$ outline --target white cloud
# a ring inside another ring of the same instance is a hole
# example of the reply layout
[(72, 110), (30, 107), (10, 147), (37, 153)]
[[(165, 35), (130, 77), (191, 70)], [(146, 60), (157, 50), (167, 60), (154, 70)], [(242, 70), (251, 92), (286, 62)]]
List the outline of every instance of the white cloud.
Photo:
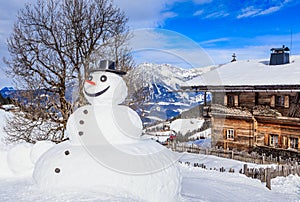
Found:
[(193, 16), (199, 16), (203, 14), (204, 12), (204, 10), (199, 10), (195, 12), (194, 12)]
[(126, 14), (129, 19), (129, 23), (131, 27), (136, 28), (150, 28), (157, 27), (163, 24), (166, 19), (175, 17), (177, 14), (173, 12), (169, 11), (166, 10), (171, 7), (171, 5), (182, 0), (125, 0), (115, 0), (115, 2)]
[(165, 19), (169, 18), (173, 18), (177, 16), (178, 16), (178, 14), (174, 12), (166, 12), (162, 13), (163, 18)]
[(262, 11), (257, 14), (259, 15), (264, 15), (273, 13), (281, 9), (281, 7), (279, 6), (273, 6), (275, 7), (271, 7)]
[(213, 64), (212, 63), (212, 60), (207, 54), (197, 43), (183, 35), (169, 30), (159, 29), (137, 29), (133, 34), (134, 36), (130, 43), (133, 50), (133, 54), (135, 58), (137, 64), (144, 62), (163, 63), (167, 63), (183, 67), (201, 67)]
[[(258, 4), (254, 6), (249, 6), (241, 10), (240, 14), (238, 15), (237, 16), (238, 19), (243, 18), (250, 17), (254, 17), (262, 15), (267, 15), (276, 12), (285, 7), (291, 5), (291, 4), (296, 2), (297, 1), (289, 0), (285, 0), (282, 2), (278, 1), (277, 4), (273, 5), (265, 4)], [(277, 1), (273, 2), (276, 3), (276, 2)]]
[(216, 43), (228, 41), (231, 39), (227, 38), (224, 37), (222, 38), (213, 39), (209, 40), (200, 42), (201, 45), (212, 45)]
[(261, 9), (256, 8), (252, 6), (245, 8), (241, 10), (241, 15), (240, 13), (237, 17), (238, 19), (242, 18), (251, 17), (256, 15), (261, 12)]
[(219, 18), (226, 17), (230, 15), (228, 12), (222, 11), (216, 11), (218, 12), (214, 12), (209, 14), (205, 16), (206, 19), (213, 18)]
[(197, 4), (201, 5), (210, 3), (214, 0), (193, 0), (194, 3)]

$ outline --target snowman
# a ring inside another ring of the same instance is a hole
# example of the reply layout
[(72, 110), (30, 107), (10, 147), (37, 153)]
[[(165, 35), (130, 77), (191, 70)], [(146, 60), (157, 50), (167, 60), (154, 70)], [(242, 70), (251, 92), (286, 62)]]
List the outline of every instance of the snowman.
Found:
[[(92, 130), (99, 130), (104, 140), (96, 141), (97, 143), (106, 144), (123, 144), (137, 141), (142, 133), (142, 123), (137, 113), (128, 107), (120, 105), (124, 101), (127, 96), (127, 87), (124, 81), (120, 75), (124, 75), (126, 72), (116, 70), (113, 62), (105, 60), (100, 62), (100, 69), (95, 69), (91, 70), (87, 79), (84, 84), (84, 95), (91, 105), (85, 106), (76, 111), (71, 116), (68, 121), (67, 130), (70, 135), (70, 139), (73, 144), (81, 144), (83, 141), (91, 139), (91, 135), (86, 136), (84, 133), (89, 134), (93, 134), (97, 136), (96, 139), (101, 138)], [(96, 121), (95, 126), (85, 126), (85, 123), (92, 122)], [(79, 127), (83, 129), (83, 131), (78, 131)]]
[(125, 99), (127, 95), (127, 88), (125, 83), (121, 76), (125, 73), (116, 69), (113, 62), (109, 61), (100, 61), (100, 68), (91, 70), (87, 79), (84, 84), (84, 95), (90, 104), (77, 109), (70, 117), (67, 124), (67, 130), (70, 141), (59, 144), (52, 148), (41, 157), (36, 164), (33, 176), (37, 184), (42, 188), (48, 189), (51, 188), (72, 188), (105, 190), (105, 192), (114, 195), (122, 193), (136, 197), (136, 199), (146, 201), (174, 201), (178, 200), (180, 184), (180, 175), (176, 163), (176, 155), (161, 145), (151, 140), (142, 138), (142, 123), (136, 112), (126, 106), (120, 105)]

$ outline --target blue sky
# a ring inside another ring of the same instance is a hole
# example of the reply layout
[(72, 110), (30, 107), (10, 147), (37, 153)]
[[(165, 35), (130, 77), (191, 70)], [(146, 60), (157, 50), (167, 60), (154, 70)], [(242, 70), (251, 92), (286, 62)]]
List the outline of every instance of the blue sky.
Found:
[[(237, 55), (237, 60), (242, 60), (268, 58), (272, 47), (291, 46), (291, 32), (292, 34), (292, 46), (291, 53), (300, 55), (300, 23), (299, 19), (300, 1), (296, 0), (212, 0), (114, 0), (117, 5), (125, 12), (129, 19), (129, 26), (135, 33), (131, 42), (137, 63), (144, 62), (169, 63), (180, 66), (189, 67), (197, 67), (209, 65), (211, 63), (219, 64), (229, 62), (233, 53)], [(9, 56), (5, 44), (10, 32), (18, 10), (23, 7), (26, 2), (32, 3), (36, 0), (13, 0), (9, 1), (1, 2), (0, 9), (0, 58)], [(0, 87), (8, 84), (12, 82), (1, 73)], [(175, 58), (179, 58), (180, 62), (174, 62)], [(6, 68), (1, 60), (0, 66)]]

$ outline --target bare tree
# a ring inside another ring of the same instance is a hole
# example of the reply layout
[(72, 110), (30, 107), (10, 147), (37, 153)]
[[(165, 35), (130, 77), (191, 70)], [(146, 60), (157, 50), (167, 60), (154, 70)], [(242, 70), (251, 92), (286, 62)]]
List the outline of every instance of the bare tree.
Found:
[[(20, 113), (15, 114), (14, 118), (9, 123), (6, 130), (12, 138), (11, 141), (17, 141), (19, 139), (31, 142), (41, 139), (49, 139), (58, 142), (63, 140), (67, 121), (75, 106), (79, 106), (85, 103), (82, 92), (83, 86), (83, 82), (87, 74), (90, 65), (107, 56), (99, 54), (97, 50), (106, 49), (117, 46), (113, 43), (120, 38), (113, 60), (123, 57), (129, 50), (123, 47), (128, 37), (127, 19), (122, 11), (118, 8), (114, 6), (111, 0), (39, 0), (35, 5), (26, 5), (24, 9), (20, 10), (12, 33), (7, 41), (10, 54), (10, 58), (4, 60), (8, 66), (7, 73), (15, 80), (15, 85), (22, 89), (26, 90), (27, 95), (22, 94), (23, 101), (19, 104), (22, 109)], [(78, 86), (78, 95), (73, 104), (68, 97), (70, 89), (68, 89), (76, 83)], [(51, 129), (39, 130), (40, 135), (29, 136), (34, 129), (40, 129), (50, 122), (52, 123)], [(37, 121), (30, 124), (26, 124), (27, 119)], [(29, 138), (21, 138), (25, 136)]]

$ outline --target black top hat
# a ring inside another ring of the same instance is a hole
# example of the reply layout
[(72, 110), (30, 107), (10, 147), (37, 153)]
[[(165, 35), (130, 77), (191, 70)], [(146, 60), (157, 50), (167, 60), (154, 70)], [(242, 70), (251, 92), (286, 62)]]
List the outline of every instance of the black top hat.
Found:
[(126, 72), (116, 69), (115, 64), (115, 62), (108, 60), (101, 60), (100, 63), (99, 68), (90, 69), (89, 73), (99, 71), (103, 71), (115, 73), (121, 75), (125, 75), (126, 73)]

